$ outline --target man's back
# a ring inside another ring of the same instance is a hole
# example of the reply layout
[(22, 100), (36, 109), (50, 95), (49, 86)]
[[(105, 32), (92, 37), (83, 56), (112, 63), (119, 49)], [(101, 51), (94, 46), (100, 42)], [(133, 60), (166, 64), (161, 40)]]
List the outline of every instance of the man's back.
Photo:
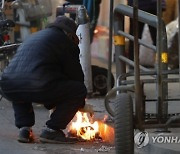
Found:
[[(38, 32), (34, 34), (23, 43), (18, 49), (16, 54), (12, 60), (9, 65), (4, 71), (2, 77), (2, 81), (1, 85), (3, 90), (13, 91), (20, 90), (25, 91), (29, 90), (30, 91), (45, 89), (51, 87), (47, 86), (50, 82), (58, 80), (66, 80), (68, 79), (63, 69), (63, 62), (67, 59), (64, 59), (64, 55), (71, 51), (76, 55), (75, 59), (79, 56), (79, 52), (78, 47), (73, 44), (64, 33), (63, 31), (57, 28), (48, 28)], [(74, 61), (72, 57), (70, 61)]]

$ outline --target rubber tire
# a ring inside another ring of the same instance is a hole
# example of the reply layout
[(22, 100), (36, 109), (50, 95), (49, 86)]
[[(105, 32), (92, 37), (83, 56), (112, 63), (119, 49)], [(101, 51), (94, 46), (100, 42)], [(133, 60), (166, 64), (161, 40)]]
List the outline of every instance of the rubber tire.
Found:
[(115, 124), (115, 146), (116, 154), (134, 154), (134, 140), (133, 115), (133, 106), (132, 99), (130, 95), (126, 93), (122, 93), (118, 95), (116, 100), (115, 103), (115, 118), (114, 116)]
[[(98, 66), (92, 65), (92, 82), (93, 90), (94, 94), (96, 92), (100, 92), (98, 93), (102, 96), (106, 95), (107, 91), (107, 82), (108, 70), (105, 68), (100, 67)], [(114, 85), (114, 81), (115, 82), (113, 74), (111, 72), (111, 89)]]

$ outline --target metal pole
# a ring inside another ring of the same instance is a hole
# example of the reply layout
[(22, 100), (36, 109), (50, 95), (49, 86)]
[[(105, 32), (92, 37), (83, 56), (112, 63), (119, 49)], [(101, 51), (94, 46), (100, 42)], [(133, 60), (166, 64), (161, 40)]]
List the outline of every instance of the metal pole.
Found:
[(140, 81), (140, 77), (139, 60), (139, 50), (138, 37), (139, 39), (138, 32), (138, 0), (134, 0), (133, 3), (133, 24), (134, 40), (134, 60), (135, 68), (134, 66), (135, 76), (135, 106), (136, 114), (136, 118), (138, 125), (139, 128), (143, 127), (142, 126), (142, 118), (143, 118), (142, 114), (143, 110), (142, 105), (142, 91)]
[[(30, 29), (31, 28), (21, 25), (20, 29), (20, 33), (21, 37), (20, 35), (21, 39), (20, 37), (21, 41), (23, 41), (31, 34)], [(17, 14), (15, 15), (19, 16), (19, 22), (25, 24), (30, 25), (30, 22), (28, 21), (26, 21), (25, 17), (25, 13), (23, 9), (22, 8), (18, 8), (17, 10)]]
[(113, 12), (114, 0), (110, 0), (110, 7), (109, 22), (109, 49), (108, 64), (108, 75), (107, 88), (108, 92), (111, 88), (111, 76), (112, 62), (112, 39), (113, 25)]
[(180, 81), (180, 1), (178, 1), (178, 25), (179, 31), (178, 36), (178, 40), (179, 44), (178, 42), (179, 47), (178, 45), (179, 49), (178, 47), (179, 53), (179, 83)]
[(161, 0), (158, 0), (157, 3), (157, 15), (158, 19), (157, 24), (157, 56), (156, 54), (157, 58), (157, 65), (156, 63), (157, 71), (157, 98), (158, 96), (157, 101), (158, 99), (157, 106), (157, 112), (158, 117), (157, 117), (160, 123), (161, 123), (161, 120), (163, 115), (162, 111), (163, 107), (163, 98), (162, 81), (162, 65), (161, 61), (162, 45), (161, 39), (162, 37), (161, 33), (162, 29), (162, 11)]
[[(125, 56), (125, 37), (119, 34), (118, 35), (118, 30), (124, 31), (124, 15), (120, 14), (119, 13), (116, 9), (115, 11), (114, 16), (113, 27), (114, 25), (114, 41), (115, 53), (115, 57), (116, 73), (116, 79), (118, 79), (120, 75), (124, 74), (125, 72), (126, 74), (126, 66), (124, 62), (120, 60), (119, 61), (119, 57), (120, 55)], [(119, 86), (119, 83), (116, 82), (116, 85)]]
[(77, 17), (78, 23), (79, 25), (77, 30), (76, 33), (79, 38), (80, 42), (79, 41), (80, 55), (80, 62), (82, 66), (83, 71), (85, 76), (84, 77), (84, 81), (89, 95), (91, 95), (93, 90), (92, 89), (92, 76), (91, 61), (90, 44), (90, 35), (89, 31), (90, 27), (89, 22), (89, 18), (87, 14), (87, 12), (84, 6), (83, 5), (79, 7), (77, 13)]

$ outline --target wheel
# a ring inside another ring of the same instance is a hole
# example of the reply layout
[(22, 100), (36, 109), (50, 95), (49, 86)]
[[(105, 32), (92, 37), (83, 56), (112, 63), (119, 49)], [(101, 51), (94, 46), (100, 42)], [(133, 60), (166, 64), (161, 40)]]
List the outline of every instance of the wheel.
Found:
[[(95, 93), (97, 92), (102, 96), (106, 95), (107, 91), (107, 80), (108, 76), (107, 78), (108, 70), (105, 68), (100, 67), (93, 65), (92, 66), (92, 75), (93, 91)], [(111, 89), (114, 85), (114, 77), (112, 73), (111, 74)]]
[(114, 116), (115, 124), (115, 146), (116, 154), (134, 154), (134, 137), (133, 118), (133, 108), (132, 99), (130, 95), (126, 93), (122, 93), (118, 95), (115, 103), (116, 107), (115, 108), (115, 118)]

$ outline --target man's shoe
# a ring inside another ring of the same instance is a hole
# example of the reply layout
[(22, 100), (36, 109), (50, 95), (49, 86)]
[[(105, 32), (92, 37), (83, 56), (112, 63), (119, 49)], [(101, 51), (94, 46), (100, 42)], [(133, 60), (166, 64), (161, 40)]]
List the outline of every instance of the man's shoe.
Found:
[(64, 143), (68, 144), (77, 143), (78, 141), (78, 139), (76, 138), (72, 138), (66, 137), (63, 131), (62, 130), (58, 130), (58, 131), (48, 128), (47, 128), (43, 130), (40, 136), (40, 141), (44, 143), (51, 143), (66, 144)]
[(29, 143), (33, 141), (34, 140), (33, 133), (31, 127), (24, 127), (20, 128), (18, 139), (19, 142), (24, 143)]

